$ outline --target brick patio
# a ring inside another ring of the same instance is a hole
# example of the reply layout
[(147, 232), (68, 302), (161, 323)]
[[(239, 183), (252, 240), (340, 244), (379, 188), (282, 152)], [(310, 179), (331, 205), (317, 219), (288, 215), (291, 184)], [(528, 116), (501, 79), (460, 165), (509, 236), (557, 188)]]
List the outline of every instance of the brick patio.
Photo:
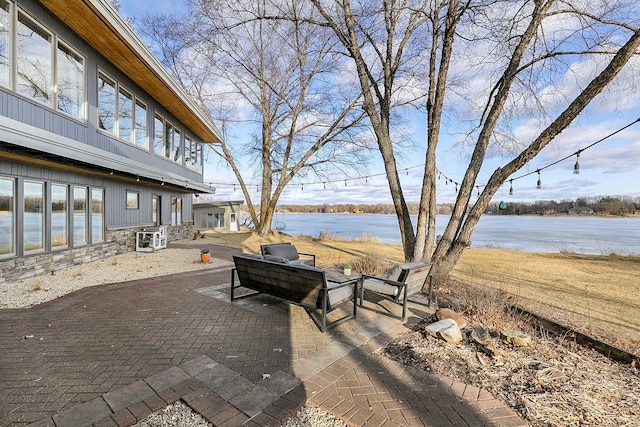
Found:
[[(217, 426), (278, 426), (307, 403), (325, 409), (351, 425), (364, 426), (424, 425), (435, 426), (528, 426), (513, 410), (484, 390), (391, 361), (375, 352), (432, 311), (418, 304), (411, 308), (414, 314), (407, 323), (359, 309), (357, 321), (349, 321), (323, 335), (304, 309), (264, 295), (228, 302), (229, 267), (135, 281), (85, 289), (30, 309), (0, 310), (0, 426), (128, 426), (179, 399)], [(230, 260), (231, 252), (227, 247), (212, 250)]]

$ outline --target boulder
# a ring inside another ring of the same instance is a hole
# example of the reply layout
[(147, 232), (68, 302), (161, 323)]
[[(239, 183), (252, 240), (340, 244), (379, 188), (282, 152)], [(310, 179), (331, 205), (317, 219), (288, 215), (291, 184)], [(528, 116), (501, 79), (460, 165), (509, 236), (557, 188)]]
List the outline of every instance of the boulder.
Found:
[(467, 325), (467, 321), (461, 314), (454, 311), (448, 308), (440, 308), (435, 313), (438, 320), (451, 319), (455, 320), (457, 324), (460, 329), (464, 329)]
[(426, 332), (433, 336), (441, 338), (450, 343), (457, 343), (462, 341), (462, 334), (458, 326), (457, 322), (453, 319), (444, 319), (437, 322), (433, 323), (425, 327)]
[(520, 331), (508, 330), (503, 330), (500, 334), (501, 340), (506, 343), (511, 344), (515, 346), (528, 346), (531, 341), (531, 337), (528, 335)]

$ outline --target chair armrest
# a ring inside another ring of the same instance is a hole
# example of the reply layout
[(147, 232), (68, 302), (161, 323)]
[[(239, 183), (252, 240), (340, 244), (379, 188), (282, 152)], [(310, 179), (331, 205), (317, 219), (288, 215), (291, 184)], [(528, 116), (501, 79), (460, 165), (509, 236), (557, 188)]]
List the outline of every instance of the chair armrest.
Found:
[(298, 255), (302, 255), (312, 257), (314, 260), (314, 262), (316, 257), (315, 254), (306, 253), (298, 252)]

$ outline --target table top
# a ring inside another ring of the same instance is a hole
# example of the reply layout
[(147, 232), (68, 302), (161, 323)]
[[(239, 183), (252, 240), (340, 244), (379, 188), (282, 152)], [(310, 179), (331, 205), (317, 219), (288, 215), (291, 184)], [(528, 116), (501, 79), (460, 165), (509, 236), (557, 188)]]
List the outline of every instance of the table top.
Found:
[(342, 271), (338, 270), (325, 270), (325, 274), (328, 281), (335, 283), (344, 283), (357, 280), (360, 278), (360, 275), (358, 274), (345, 275)]

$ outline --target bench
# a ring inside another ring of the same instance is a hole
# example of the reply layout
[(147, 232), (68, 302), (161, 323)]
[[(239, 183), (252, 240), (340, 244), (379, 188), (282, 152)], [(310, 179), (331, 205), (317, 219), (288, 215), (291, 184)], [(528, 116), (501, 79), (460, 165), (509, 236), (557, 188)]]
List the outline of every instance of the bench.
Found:
[[(328, 281), (324, 271), (315, 267), (302, 264), (294, 265), (271, 261), (256, 255), (243, 254), (233, 256), (235, 266), (231, 273), (231, 301), (261, 293), (271, 295), (304, 307), (308, 312), (315, 311), (316, 315), (310, 313), (313, 320), (322, 332), (334, 327), (345, 321), (356, 318), (358, 278), (339, 284)], [(354, 304), (352, 312), (328, 324), (326, 315), (343, 304), (350, 301)], [(241, 287), (251, 289), (255, 292), (236, 297), (236, 289)], [(240, 283), (236, 284), (236, 275)], [(318, 310), (320, 319), (316, 319)]]
[(377, 312), (406, 320), (407, 306), (408, 298), (420, 292), (428, 279), (429, 282), (428, 306), (431, 306), (432, 292), (432, 277), (429, 273), (433, 263), (411, 262), (413, 263), (395, 264), (384, 277), (379, 277), (363, 274), (360, 279), (360, 302), (359, 304), (362, 308), (366, 291), (376, 294), (402, 307), (402, 316), (398, 316), (389, 311), (381, 311), (369, 307), (365, 307)]
[[(288, 264), (297, 265), (303, 264), (311, 266), (315, 266), (315, 255), (311, 254), (303, 253), (298, 252), (295, 246), (290, 243), (276, 243), (274, 244), (269, 244), (261, 245), (261, 253), (264, 258), (274, 261)], [(301, 259), (300, 254), (305, 257)]]

